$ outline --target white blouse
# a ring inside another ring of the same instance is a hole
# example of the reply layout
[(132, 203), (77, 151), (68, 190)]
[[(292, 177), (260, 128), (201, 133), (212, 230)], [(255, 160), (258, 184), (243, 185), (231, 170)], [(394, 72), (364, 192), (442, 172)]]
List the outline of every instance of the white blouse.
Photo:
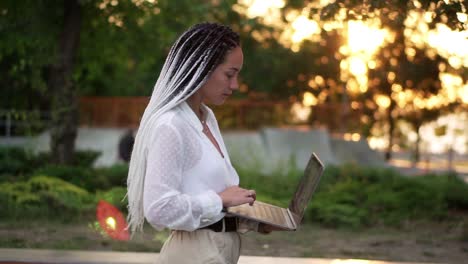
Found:
[(215, 223), (225, 216), (222, 211), (222, 199), (216, 194), (231, 186), (239, 184), (239, 177), (232, 165), (213, 112), (206, 106), (202, 104), (202, 110), (206, 118), (206, 122), (217, 142), (224, 157), (220, 153), (215, 146), (203, 132), (203, 126), (196, 115), (187, 103), (183, 102), (178, 106), (163, 114), (159, 117), (148, 147), (147, 164), (144, 187), (144, 213), (147, 220), (152, 226), (159, 230), (165, 228), (190, 231)]

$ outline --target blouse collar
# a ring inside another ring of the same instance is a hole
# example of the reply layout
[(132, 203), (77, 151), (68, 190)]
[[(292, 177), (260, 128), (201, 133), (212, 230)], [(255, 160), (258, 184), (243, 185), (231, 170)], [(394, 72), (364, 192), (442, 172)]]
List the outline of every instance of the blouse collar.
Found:
[[(193, 110), (188, 104), (188, 103), (184, 101), (180, 104), (180, 108), (183, 114), (187, 119), (191, 125), (195, 127), (198, 131), (203, 131), (203, 126), (201, 122), (198, 117)], [(205, 121), (205, 122), (209, 122), (213, 117), (212, 118), (212, 113), (208, 107), (204, 104), (202, 102), (201, 107), (201, 109), (203, 113), (203, 117)]]

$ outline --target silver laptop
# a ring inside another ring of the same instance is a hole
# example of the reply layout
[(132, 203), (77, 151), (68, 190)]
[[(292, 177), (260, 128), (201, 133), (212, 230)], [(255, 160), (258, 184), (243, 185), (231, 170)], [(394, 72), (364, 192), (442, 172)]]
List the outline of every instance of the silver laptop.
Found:
[(323, 164), (315, 153), (312, 153), (306, 168), (293, 196), (288, 208), (284, 208), (259, 201), (255, 201), (253, 205), (245, 204), (237, 206), (226, 208), (226, 211), (229, 216), (234, 216), (241, 217), (267, 224), (274, 226), (283, 230), (293, 231), (297, 229), (303, 217), (303, 215), (307, 205), (316, 189), (320, 181), (324, 168)]

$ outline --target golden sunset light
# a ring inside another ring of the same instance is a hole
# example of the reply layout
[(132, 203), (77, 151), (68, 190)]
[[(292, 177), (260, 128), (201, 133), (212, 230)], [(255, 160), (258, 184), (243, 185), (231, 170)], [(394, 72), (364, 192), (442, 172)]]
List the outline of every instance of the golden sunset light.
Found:
[(307, 121), (311, 113), (311, 107), (306, 106), (302, 103), (296, 102), (291, 106), (290, 112), (294, 122), (298, 122), (298, 123)]
[(349, 50), (351, 54), (362, 52), (371, 54), (375, 53), (380, 46), (385, 42), (385, 38), (388, 34), (387, 30), (379, 29), (378, 23), (369, 21), (365, 22), (361, 21), (350, 21), (347, 23), (348, 29), (347, 28), (348, 36), (348, 44)]
[(237, 5), (233, 6), (237, 12), (236, 8), (243, 11), (250, 18), (258, 17), (262, 17), (267, 18), (265, 17), (278, 13), (279, 9), (284, 7), (285, 3), (284, 0), (239, 0)]
[[(379, 19), (371, 18), (364, 21), (355, 20), (345, 21), (345, 9), (339, 10), (335, 16), (336, 21), (319, 22), (318, 17), (310, 16), (308, 12), (310, 7), (320, 8), (331, 2), (326, 0), (310, 3), (302, 10), (289, 10), (285, 15), (286, 22), (281, 19), (280, 11), (285, 5), (284, 1), (239, 0), (234, 9), (250, 18), (257, 17), (264, 19), (265, 24), (272, 26), (280, 32), (279, 43), (295, 52), (299, 51), (304, 40), (319, 42), (322, 30), (326, 31), (337, 30), (346, 36), (347, 42), (338, 49), (342, 57), (340, 64), (341, 73), (339, 78), (345, 83), (346, 91), (352, 95), (366, 93), (369, 88), (368, 70), (380, 67), (383, 63), (375, 59), (376, 55), (386, 43), (394, 43), (396, 34), (382, 26)], [(437, 24), (434, 29), (430, 29), (428, 23), (432, 21), (434, 5), (430, 5), (430, 10), (421, 11), (417, 9), (410, 10), (405, 22), (404, 33), (407, 45), (403, 51), (411, 62), (415, 57), (418, 49), (424, 49), (428, 58), (434, 58), (438, 54), (447, 59), (447, 64), (440, 64), (438, 68), (441, 72), (439, 76), (442, 86), (438, 94), (427, 97), (408, 88), (415, 86), (410, 82), (404, 84), (396, 83), (397, 77), (395, 72), (387, 72), (387, 82), (392, 85), (391, 96), (380, 94), (374, 96), (374, 101), (381, 110), (388, 108), (393, 99), (399, 108), (409, 107), (408, 110), (423, 109), (433, 109), (455, 102), (468, 103), (468, 81), (464, 82), (462, 77), (453, 72), (447, 73), (448, 67), (457, 70), (468, 66), (468, 31), (454, 31), (442, 24)], [(309, 92), (304, 92), (302, 100), (302, 107), (295, 106), (291, 112), (302, 116), (301, 120), (306, 120), (305, 116), (312, 112), (303, 110), (326, 101), (328, 93), (320, 93), (316, 96)], [(312, 89), (320, 91), (325, 83), (321, 75), (308, 80), (308, 86)], [(386, 51), (383, 57), (388, 58), (390, 65), (397, 66), (398, 61), (394, 57), (397, 51)], [(386, 142), (373, 137), (369, 144), (378, 148), (383, 146)], [(254, 38), (260, 41), (266, 36), (259, 32), (253, 32)], [(460, 21), (467, 21), (467, 15), (460, 13), (456, 15)], [(357, 109), (362, 102), (353, 102), (352, 108)], [(421, 6), (420, 2), (414, 1), (415, 6)]]
[(116, 228), (116, 221), (113, 217), (109, 217), (106, 219), (106, 223), (109, 228), (115, 230)]
[(318, 100), (312, 93), (308, 92), (305, 92), (303, 98), (303, 102), (304, 106), (308, 106), (307, 107), (316, 105), (318, 101)]
[(369, 68), (376, 68), (376, 63), (373, 58), (378, 49), (387, 41), (392, 41), (392, 35), (385, 30), (380, 29), (378, 21), (374, 20), (370, 20), (365, 22), (361, 21), (348, 21), (347, 26), (347, 45), (340, 48), (341, 53), (346, 56), (342, 61), (340, 65), (342, 72), (342, 80), (347, 82), (347, 90), (354, 94), (367, 92), (368, 88), (368, 80), (367, 73)]

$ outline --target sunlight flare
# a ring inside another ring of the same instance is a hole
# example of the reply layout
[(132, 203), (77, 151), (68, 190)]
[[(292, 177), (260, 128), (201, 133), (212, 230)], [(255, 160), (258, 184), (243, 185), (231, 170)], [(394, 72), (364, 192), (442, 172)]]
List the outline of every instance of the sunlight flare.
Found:
[(386, 30), (379, 29), (375, 24), (367, 24), (362, 21), (348, 21), (348, 44), (351, 53), (365, 52), (372, 54), (376, 52), (379, 47), (384, 43), (386, 32)]
[(315, 97), (312, 93), (308, 92), (305, 92), (303, 96), (303, 105), (306, 106), (312, 106), (317, 105), (318, 101), (317, 97)]
[(106, 219), (106, 223), (109, 228), (115, 230), (116, 228), (116, 221), (113, 217), (109, 217)]

